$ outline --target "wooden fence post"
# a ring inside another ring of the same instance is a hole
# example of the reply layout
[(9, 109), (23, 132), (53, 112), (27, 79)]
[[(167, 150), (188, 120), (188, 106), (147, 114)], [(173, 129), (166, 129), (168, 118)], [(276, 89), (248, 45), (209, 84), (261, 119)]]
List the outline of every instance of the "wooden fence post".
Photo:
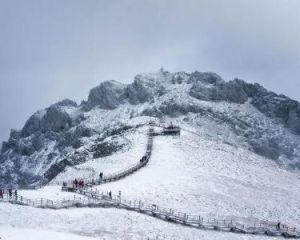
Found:
[(183, 217), (183, 221), (184, 225), (186, 222), (186, 217), (187, 217), (186, 213), (184, 213)]

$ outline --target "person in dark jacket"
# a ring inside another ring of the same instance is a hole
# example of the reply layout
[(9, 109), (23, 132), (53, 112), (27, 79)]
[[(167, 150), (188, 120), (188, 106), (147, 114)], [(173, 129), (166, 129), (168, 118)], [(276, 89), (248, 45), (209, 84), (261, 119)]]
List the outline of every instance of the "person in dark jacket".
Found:
[(18, 193), (16, 189), (14, 192), (15, 199), (17, 200), (18, 197)]
[(277, 224), (277, 229), (279, 232), (281, 224), (279, 221)]
[(8, 189), (8, 194), (10, 199), (12, 196), (12, 189)]
[(103, 172), (100, 172), (99, 176), (100, 182), (103, 178)]
[(78, 180), (75, 178), (74, 182), (75, 186), (75, 188), (78, 188)]

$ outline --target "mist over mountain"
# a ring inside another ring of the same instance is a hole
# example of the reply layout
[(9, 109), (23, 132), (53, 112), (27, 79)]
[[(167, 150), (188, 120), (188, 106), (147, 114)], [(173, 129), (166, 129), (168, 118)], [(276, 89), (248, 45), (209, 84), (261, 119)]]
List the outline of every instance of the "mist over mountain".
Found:
[(205, 134), (204, 137), (240, 148), (244, 148), (276, 162), (280, 167), (292, 171), (300, 171), (300, 103), (283, 95), (279, 95), (269, 91), (259, 84), (251, 84), (239, 79), (225, 81), (218, 75), (214, 73), (196, 71), (192, 73), (181, 72), (171, 73), (162, 69), (158, 72), (135, 76), (133, 83), (126, 85), (114, 80), (106, 81), (90, 90), (88, 98), (79, 105), (74, 101), (66, 99), (34, 113), (26, 122), (21, 130), (12, 130), (9, 139), (3, 143), (0, 156), (0, 185), (30, 185), (47, 183), (53, 179), (67, 167), (76, 166), (92, 159), (99, 159), (130, 148), (130, 141), (123, 137), (124, 133), (135, 130), (140, 126), (148, 123), (150, 119), (167, 124), (172, 122), (181, 126), (188, 126)]

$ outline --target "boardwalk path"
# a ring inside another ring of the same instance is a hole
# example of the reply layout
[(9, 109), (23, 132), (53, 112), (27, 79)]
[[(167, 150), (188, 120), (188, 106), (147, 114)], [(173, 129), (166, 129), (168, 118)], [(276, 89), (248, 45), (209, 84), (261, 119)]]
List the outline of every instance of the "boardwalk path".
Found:
[(148, 138), (145, 155), (143, 156), (143, 160), (129, 168), (117, 173), (109, 175), (97, 180), (89, 179), (84, 188), (75, 188), (72, 186), (63, 187), (62, 190), (75, 192), (84, 196), (81, 198), (65, 199), (54, 201), (47, 199), (34, 200), (25, 198), (21, 196), (12, 197), (10, 198), (6, 196), (0, 200), (16, 204), (24, 205), (41, 208), (59, 209), (73, 207), (114, 207), (137, 212), (157, 218), (165, 221), (172, 222), (195, 228), (210, 230), (231, 232), (249, 234), (276, 236), (280, 236), (288, 238), (300, 238), (300, 233), (296, 229), (285, 226), (281, 226), (279, 230), (277, 227), (277, 223), (266, 221), (256, 221), (250, 224), (241, 223), (235, 220), (221, 219), (207, 219), (197, 215), (192, 215), (185, 213), (179, 212), (169, 208), (163, 208), (151, 203), (146, 203), (140, 200), (131, 201), (121, 198), (121, 196), (111, 196), (107, 194), (101, 193), (90, 187), (121, 179), (131, 174), (147, 165), (151, 156), (153, 144), (153, 127), (150, 126), (148, 134)]

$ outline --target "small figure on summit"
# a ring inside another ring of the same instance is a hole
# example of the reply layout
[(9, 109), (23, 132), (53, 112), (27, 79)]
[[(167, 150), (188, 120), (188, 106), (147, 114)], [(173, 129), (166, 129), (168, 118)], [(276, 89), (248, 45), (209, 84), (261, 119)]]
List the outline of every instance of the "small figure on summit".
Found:
[(100, 180), (104, 179), (103, 178), (103, 172), (100, 172), (99, 177)]

